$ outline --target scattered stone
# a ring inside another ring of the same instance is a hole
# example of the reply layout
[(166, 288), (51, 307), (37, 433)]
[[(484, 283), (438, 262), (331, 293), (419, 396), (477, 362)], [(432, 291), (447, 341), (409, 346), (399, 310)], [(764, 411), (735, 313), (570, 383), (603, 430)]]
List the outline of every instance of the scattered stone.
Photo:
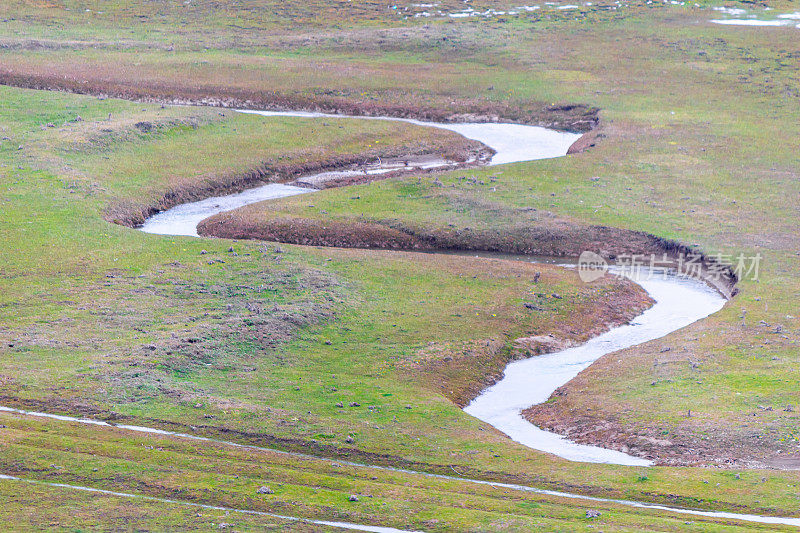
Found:
[(532, 282), (534, 283), (538, 283), (539, 280), (542, 273), (537, 271), (534, 275)]
[(358, 502), (359, 500), (358, 496), (354, 495), (350, 495), (348, 499), (351, 502)]
[(274, 492), (270, 487), (266, 486), (262, 486), (257, 489), (257, 493), (260, 494), (274, 494)]
[(360, 403), (356, 402), (352, 402), (348, 405), (350, 405), (350, 407), (360, 407)]
[(586, 518), (593, 519), (599, 518), (602, 515), (599, 511), (592, 509), (586, 511)]
[(556, 293), (554, 293), (553, 292), (552, 297), (558, 299), (563, 299), (563, 297)]
[(336, 405), (337, 408), (343, 408), (343, 406), (344, 406), (342, 402), (338, 402)]
[(355, 439), (350, 435), (344, 440), (349, 444), (351, 444), (355, 442)]
[(275, 253), (278, 254), (284, 253), (284, 252), (280, 247), (276, 247), (275, 249)]
[(742, 478), (741, 477), (739, 473), (736, 473), (734, 477), (738, 480)]
[(194, 405), (194, 408), (199, 409), (203, 407), (203, 404), (202, 403), (198, 403)]

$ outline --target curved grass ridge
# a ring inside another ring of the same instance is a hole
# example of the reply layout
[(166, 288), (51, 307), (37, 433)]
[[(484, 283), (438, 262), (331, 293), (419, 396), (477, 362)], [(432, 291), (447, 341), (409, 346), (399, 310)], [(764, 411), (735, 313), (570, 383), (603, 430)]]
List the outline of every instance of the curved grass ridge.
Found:
[[(770, 516), (720, 511), (709, 511), (622, 499), (598, 497), (559, 490), (542, 489), (516, 483), (509, 483), (492, 480), (472, 478), (467, 475), (456, 476), (415, 469), (393, 467), (338, 460), (339, 464), (386, 471), (420, 475), (429, 477), (497, 487), (571, 499), (616, 504), (629, 507), (644, 509), (651, 509), (695, 516), (732, 519), (758, 523), (800, 526), (800, 518), (784, 516)], [(88, 418), (78, 418), (41, 412), (34, 412), (0, 406), (0, 411), (16, 413), (21, 415), (53, 419), (86, 425), (117, 428), (127, 431), (159, 436), (166, 436), (234, 447), (289, 455), (301, 458), (319, 460), (317, 456), (254, 445), (222, 440), (195, 435), (141, 426), (121, 425)], [(292, 520), (328, 525), (332, 522), (320, 521), (237, 508), (206, 505), (194, 502), (161, 498), (153, 498), (160, 501), (247, 513), (275, 516)], [(52, 483), (0, 474), (0, 479), (9, 479), (22, 482), (49, 485), (93, 492), (114, 494), (134, 498), (152, 498), (148, 496), (110, 491), (88, 487)], [(390, 528), (382, 528), (371, 526), (361, 526), (366, 531), (400, 531)], [(353, 524), (353, 529), (359, 528)]]
[(122, 72), (119, 79), (91, 79), (92, 73), (87, 71), (88, 79), (79, 79), (53, 73), (48, 74), (18, 73), (6, 67), (0, 69), (0, 84), (28, 89), (70, 92), (76, 94), (118, 98), (132, 101), (176, 105), (196, 105), (240, 109), (252, 109), (276, 111), (297, 111), (320, 112), (345, 115), (382, 116), (437, 122), (506, 122), (545, 127), (558, 130), (576, 132), (588, 132), (599, 124), (599, 108), (583, 104), (547, 104), (532, 102), (523, 109), (504, 102), (478, 102), (451, 100), (449, 106), (394, 104), (371, 101), (355, 101), (351, 98), (339, 98), (321, 95), (302, 95), (234, 87), (193, 87), (186, 84), (170, 84), (164, 81), (127, 80)]
[(720, 265), (717, 260), (692, 246), (645, 232), (598, 225), (587, 225), (564, 219), (537, 221), (528, 226), (506, 227), (501, 231), (465, 228), (423, 227), (409, 225), (398, 220), (306, 217), (294, 213), (299, 201), (290, 200), (274, 207), (266, 203), (255, 204), (213, 216), (198, 224), (199, 235), (233, 239), (254, 239), (304, 245), (418, 251), (474, 251), (567, 257), (578, 258), (583, 251), (593, 251), (612, 261), (620, 256), (632, 254), (666, 256), (666, 264), (678, 265), (680, 257), (696, 257), (701, 267), (700, 277), (728, 298), (736, 296), (738, 279), (731, 265)]

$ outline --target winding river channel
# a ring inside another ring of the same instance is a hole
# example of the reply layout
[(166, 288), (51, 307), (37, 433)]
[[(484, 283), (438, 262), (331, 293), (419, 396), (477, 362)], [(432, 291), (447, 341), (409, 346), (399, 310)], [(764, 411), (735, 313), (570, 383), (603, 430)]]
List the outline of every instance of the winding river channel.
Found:
[[(556, 389), (571, 380), (581, 371), (603, 355), (661, 337), (718, 311), (724, 304), (724, 298), (701, 281), (662, 272), (641, 271), (634, 281), (640, 284), (657, 303), (630, 324), (616, 328), (578, 347), (513, 363), (506, 368), (503, 379), (485, 391), (465, 408), (465, 412), (488, 423), (523, 445), (573, 461), (596, 462), (638, 466), (650, 465), (651, 461), (601, 447), (574, 443), (557, 434), (540, 429), (522, 417), (522, 410), (547, 400)], [(422, 126), (446, 129), (480, 142), (494, 150), (495, 154), (488, 164), (493, 165), (564, 156), (580, 135), (526, 125), (494, 123), (434, 123), (408, 119), (366, 117), (375, 120), (396, 120)], [(315, 190), (281, 184), (269, 184), (239, 193), (180, 205), (151, 217), (141, 228), (145, 232), (172, 235), (197, 235), (197, 224), (210, 216), (256, 202), (311, 192)], [(319, 113), (252, 111), (243, 112), (266, 116), (282, 116), (349, 119), (354, 118)], [(519, 260), (532, 260), (521, 256)]]
[[(644, 272), (632, 280), (644, 287), (656, 303), (631, 323), (611, 330), (580, 346), (509, 364), (500, 382), (487, 389), (465, 408), (466, 412), (492, 425), (514, 440), (534, 449), (553, 454), (572, 461), (598, 462), (625, 465), (650, 465), (651, 461), (604, 448), (578, 444), (534, 426), (521, 416), (522, 410), (547, 400), (556, 389), (569, 381), (603, 355), (664, 336), (722, 309), (726, 299), (701, 281), (677, 276), (668, 272)], [(489, 163), (494, 165), (563, 156), (580, 135), (515, 124), (443, 124), (384, 117), (346, 117), (316, 113), (248, 111), (243, 112), (263, 115), (346, 119), (399, 120), (419, 125), (447, 129), (483, 143), (497, 152)], [(140, 229), (148, 233), (197, 236), (197, 225), (205, 218), (246, 205), (266, 200), (311, 193), (313, 189), (281, 184), (269, 184), (238, 193), (177, 206), (151, 217)], [(659, 510), (698, 516), (735, 519), (761, 523), (800, 526), (800, 519), (684, 509), (627, 500), (596, 498), (579, 494), (541, 489), (526, 486), (337, 461), (341, 463), (383, 470), (392, 470), (580, 500)], [(1, 411), (118, 428), (124, 430), (166, 435), (258, 449), (263, 448), (139, 426), (116, 425), (96, 420), (22, 410), (0, 406)], [(136, 494), (116, 493), (89, 488), (55, 484), (4, 476), (2, 479), (45, 484), (132, 498), (142, 497)], [(393, 532), (401, 530), (354, 524), (306, 520), (311, 523), (380, 532)], [(252, 511), (208, 506), (212, 508), (276, 516)], [(164, 499), (160, 501), (191, 505), (195, 504)], [(304, 520), (292, 517), (281, 517), (293, 520)], [(276, 452), (301, 456), (292, 452)]]

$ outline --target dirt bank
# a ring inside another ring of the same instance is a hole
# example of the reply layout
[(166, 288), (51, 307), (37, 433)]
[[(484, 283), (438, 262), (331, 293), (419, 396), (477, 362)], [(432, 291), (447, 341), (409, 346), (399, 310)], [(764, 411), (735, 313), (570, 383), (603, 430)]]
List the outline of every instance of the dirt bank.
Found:
[[(141, 226), (148, 217), (177, 205), (205, 199), (210, 197), (231, 194), (269, 183), (284, 183), (294, 181), (301, 177), (324, 172), (345, 171), (367, 168), (366, 162), (371, 164), (380, 159), (392, 160), (401, 157), (413, 159), (442, 158), (451, 163), (450, 169), (472, 166), (490, 158), (494, 152), (481, 143), (455, 135), (451, 141), (437, 153), (424, 147), (409, 153), (402, 147), (388, 147), (381, 150), (377, 158), (374, 154), (353, 154), (329, 157), (325, 160), (295, 163), (268, 163), (244, 173), (230, 173), (218, 175), (202, 176), (198, 179), (176, 186), (155, 200), (115, 202), (106, 210), (104, 217), (110, 222), (130, 227)], [(400, 176), (412, 172), (416, 174), (430, 172), (413, 169), (399, 169), (388, 173), (354, 176), (324, 182), (323, 187), (341, 186)]]
[(111, 76), (102, 77), (87, 69), (77, 73), (54, 72), (57, 68), (26, 66), (27, 72), (12, 71), (8, 68), (0, 68), (0, 84), (24, 88), (75, 93), (145, 102), (283, 111), (307, 111), (349, 115), (398, 117), (437, 122), (506, 122), (540, 126), (563, 131), (584, 132), (591, 131), (599, 123), (598, 108), (583, 104), (546, 104), (533, 101), (522, 107), (514, 104), (462, 98), (450, 98), (440, 106), (385, 102), (369, 98), (363, 99), (357, 94), (342, 96), (333, 96), (321, 94), (296, 94), (270, 90), (259, 90), (237, 87), (210, 85), (196, 86), (187, 82), (131, 78), (132, 72), (120, 71)]
[(643, 428), (632, 428), (619, 423), (613, 414), (597, 409), (587, 410), (570, 402), (570, 394), (583, 386), (574, 380), (556, 391), (550, 401), (530, 408), (522, 412), (525, 418), (539, 427), (565, 436), (575, 442), (592, 445), (598, 445), (640, 457), (651, 459), (660, 465), (683, 466), (706, 466), (711, 465), (728, 468), (757, 468), (800, 469), (800, 454), (786, 446), (768, 442), (756, 447), (748, 440), (726, 431), (718, 431), (710, 439), (702, 429), (692, 427), (690, 412), (687, 416), (687, 424), (669, 431), (666, 436), (663, 427)]
[(378, 220), (343, 218), (333, 219), (304, 218), (272, 213), (258, 203), (241, 209), (216, 215), (200, 223), (197, 230), (201, 235), (235, 239), (255, 239), (305, 245), (426, 251), (452, 250), (497, 252), (501, 253), (577, 257), (585, 250), (594, 251), (613, 262), (616, 258), (638, 254), (649, 257), (652, 253), (661, 258), (666, 257), (664, 264), (677, 263), (679, 256), (694, 256), (702, 267), (701, 275), (718, 270), (722, 273), (718, 281), (707, 275), (708, 282), (727, 296), (735, 295), (735, 276), (728, 267), (716, 265), (713, 259), (686, 245), (643, 232), (596, 225), (587, 225), (566, 219), (552, 218), (539, 218), (529, 223), (501, 228), (427, 228), (411, 226), (395, 220)]
[(604, 135), (601, 131), (600, 126), (585, 133), (576, 141), (569, 148), (567, 152), (568, 155), (581, 153), (595, 146)]
[[(528, 307), (535, 318), (536, 332), (520, 338), (502, 336), (461, 346), (431, 344), (417, 354), (414, 363), (407, 364), (404, 369), (429, 388), (436, 390), (463, 408), (486, 388), (501, 380), (505, 368), (510, 362), (554, 352), (568, 347), (582, 344), (588, 340), (615, 327), (628, 323), (655, 303), (638, 285), (616, 278), (608, 277), (590, 286), (595, 296), (587, 301), (571, 303), (572, 311), (566, 321), (555, 317), (540, 318), (540, 306), (558, 295), (543, 294), (541, 301)], [(546, 265), (522, 263), (527, 266), (531, 277), (535, 276), (535, 271), (546, 271), (551, 268)]]

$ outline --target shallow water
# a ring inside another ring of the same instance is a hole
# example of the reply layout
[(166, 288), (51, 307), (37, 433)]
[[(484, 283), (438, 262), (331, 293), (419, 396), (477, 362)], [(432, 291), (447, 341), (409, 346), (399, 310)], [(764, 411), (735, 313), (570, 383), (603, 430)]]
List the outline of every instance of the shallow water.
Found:
[(721, 295), (700, 281), (672, 274), (650, 273), (643, 270), (635, 281), (643, 287), (657, 303), (635, 319), (631, 324), (618, 327), (592, 339), (580, 346), (511, 363), (506, 368), (502, 380), (486, 390), (464, 409), (468, 413), (490, 424), (521, 444), (573, 461), (608, 463), (635, 466), (648, 466), (651, 461), (613, 450), (571, 442), (563, 436), (540, 429), (522, 417), (522, 410), (545, 402), (557, 388), (567, 383), (603, 355), (659, 338), (720, 310), (726, 301)]
[[(723, 298), (699, 281), (668, 277), (661, 281), (653, 279), (641, 281), (642, 285), (658, 303), (636, 320), (636, 325), (623, 326), (594, 339), (583, 346), (514, 363), (507, 367), (502, 380), (485, 391), (464, 410), (504, 432), (512, 439), (529, 447), (575, 461), (598, 462), (628, 465), (649, 465), (650, 461), (605, 448), (574, 443), (557, 434), (540, 429), (523, 418), (521, 413), (523, 409), (545, 401), (559, 387), (565, 384), (602, 355), (665, 335), (718, 310), (724, 302)], [(483, 143), (497, 151), (490, 164), (508, 163), (563, 156), (580, 135), (515, 124), (442, 124), (395, 118), (387, 119), (450, 130)], [(197, 236), (197, 224), (208, 217), (259, 201), (312, 192), (308, 189), (285, 185), (271, 184), (239, 193), (176, 206), (147, 220), (141, 230), (151, 233)], [(342, 118), (337, 115), (303, 112), (248, 111), (243, 112), (257, 115), (323, 118)], [(378, 117), (367, 117), (373, 120), (384, 120)]]
[(796, 24), (793, 20), (768, 20), (746, 19), (715, 19), (710, 22), (717, 24), (726, 25), (749, 26), (769, 27), (784, 26), (792, 26)]
[(489, 164), (495, 165), (565, 156), (568, 149), (582, 134), (557, 131), (541, 127), (506, 123), (439, 123), (393, 117), (349, 117), (341, 115), (307, 112), (284, 112), (249, 110), (240, 110), (240, 112), (265, 116), (307, 117), (314, 118), (352, 118), (372, 120), (387, 120), (404, 122), (422, 126), (448, 130), (458, 133), (467, 138), (478, 141), (495, 150), (496, 153)]
[[(488, 146), (496, 151), (489, 164), (494, 165), (563, 156), (574, 142), (579, 138), (580, 134), (561, 132), (535, 126), (489, 123), (485, 124), (471, 123), (440, 124), (409, 119), (382, 117), (356, 117), (306, 112), (283, 112), (248, 110), (241, 110), (242, 113), (270, 116), (383, 120), (401, 121), (423, 126), (449, 130)], [(188, 236), (198, 236), (197, 225), (203, 220), (217, 214), (262, 201), (313, 192), (311, 189), (282, 184), (268, 184), (235, 194), (179, 205), (148, 218), (139, 229), (147, 233)], [(440, 164), (422, 165), (425, 169), (453, 166), (448, 161)], [(327, 172), (304, 178), (309, 180), (316, 176), (326, 176)], [(361, 171), (351, 171), (350, 175), (361, 175)], [(384, 169), (376, 169), (370, 173), (379, 174)], [(345, 171), (335, 173), (344, 176), (349, 174)]]
[(214, 215), (265, 200), (286, 197), (311, 192), (311, 189), (281, 184), (268, 184), (255, 188), (246, 190), (242, 192), (220, 197), (214, 197), (199, 201), (179, 205), (148, 218), (139, 229), (144, 232), (156, 234), (190, 236), (198, 236), (197, 227), (201, 221)]
[[(800, 12), (787, 13), (776, 15), (775, 18), (767, 19), (758, 19), (756, 14), (747, 15), (747, 18), (740, 18), (718, 19), (711, 20), (712, 23), (724, 25), (749, 26), (764, 27), (789, 27), (793, 26), (799, 28), (800, 26), (797, 21), (800, 20)], [(737, 16), (743, 16), (747, 14), (747, 10), (743, 9), (727, 8), (712, 8), (726, 14)]]

